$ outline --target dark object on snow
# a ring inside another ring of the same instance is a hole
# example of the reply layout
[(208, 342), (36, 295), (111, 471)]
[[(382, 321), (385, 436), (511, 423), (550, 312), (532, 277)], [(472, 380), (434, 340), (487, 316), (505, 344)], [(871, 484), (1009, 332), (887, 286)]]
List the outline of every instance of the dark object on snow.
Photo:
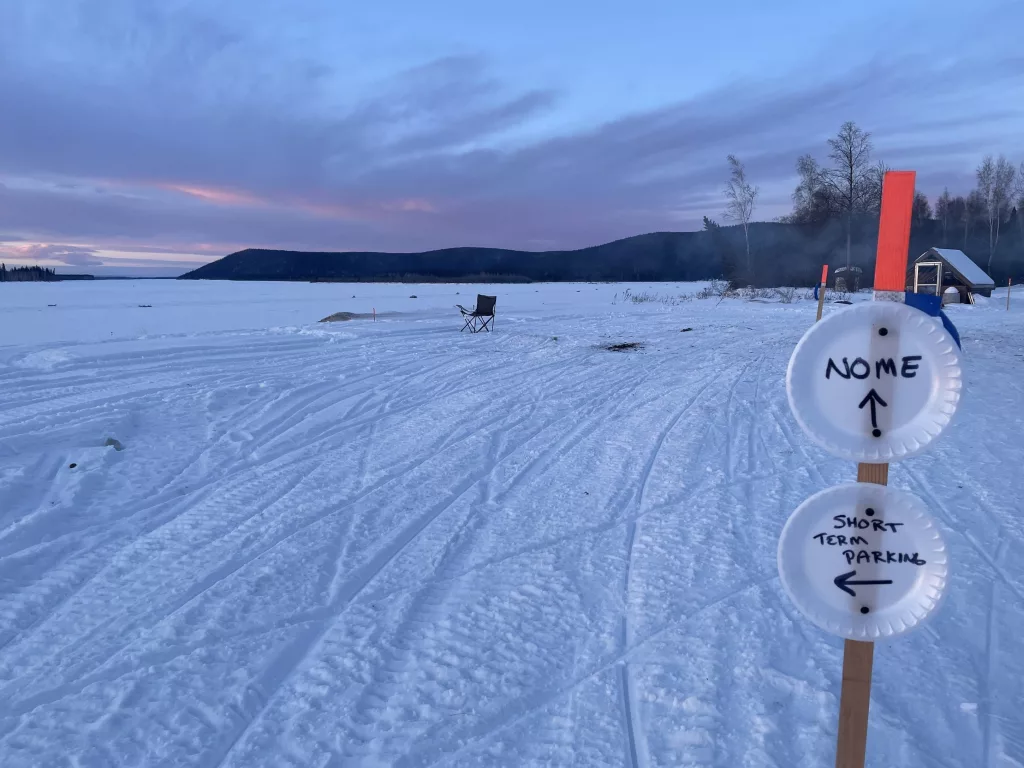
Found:
[(854, 266), (850, 267), (843, 266), (835, 269), (834, 274), (834, 290), (839, 291), (858, 292), (860, 288), (860, 279), (863, 272), (861, 267)]
[(77, 467), (77, 463), (72, 463), (68, 465), (70, 469), (73, 469)]
[(137, 306), (140, 308), (150, 308), (153, 306), (151, 305), (141, 304)]
[(681, 332), (688, 332), (693, 330), (693, 328), (691, 327), (686, 327), (688, 328), (681, 329), (680, 333)]
[(419, 297), (416, 295), (412, 295), (408, 298), (415, 299)]
[(621, 342), (613, 344), (605, 345), (601, 348), (608, 351), (613, 351), (617, 352), (643, 349), (645, 345), (643, 342)]
[(349, 312), (338, 312), (320, 320), (319, 323), (328, 322), (349, 321), (357, 317), (356, 314)]
[(108, 437), (103, 445), (106, 447), (113, 447), (117, 451), (121, 451), (125, 448), (117, 439)]
[(493, 328), (495, 312), (496, 297), (492, 296), (478, 295), (476, 305), (473, 310), (469, 310), (461, 305), (457, 304), (465, 323), (460, 332), (469, 328), (473, 334), (482, 331), (490, 332)]
[(851, 301), (845, 300), (839, 300), (834, 303), (838, 304), (851, 305), (852, 303)]
[(55, 307), (58, 305), (56, 304), (49, 304), (46, 306), (51, 307)]

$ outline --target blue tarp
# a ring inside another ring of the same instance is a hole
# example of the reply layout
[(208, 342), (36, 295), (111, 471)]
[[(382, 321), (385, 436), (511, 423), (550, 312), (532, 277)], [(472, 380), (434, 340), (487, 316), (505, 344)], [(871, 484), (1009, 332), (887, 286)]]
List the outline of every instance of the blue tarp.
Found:
[(941, 311), (942, 301), (941, 296), (908, 292), (905, 292), (905, 303), (933, 317), (940, 317), (944, 327), (954, 340), (958, 347), (962, 348), (959, 335), (955, 327), (945, 313)]

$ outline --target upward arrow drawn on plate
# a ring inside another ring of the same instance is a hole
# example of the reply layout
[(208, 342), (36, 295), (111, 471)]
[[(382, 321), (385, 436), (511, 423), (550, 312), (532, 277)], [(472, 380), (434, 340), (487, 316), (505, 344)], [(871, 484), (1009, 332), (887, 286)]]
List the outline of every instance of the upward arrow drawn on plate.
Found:
[(856, 575), (856, 571), (852, 571), (837, 576), (834, 580), (834, 584), (840, 589), (852, 596), (856, 597), (856, 593), (848, 585), (879, 585), (892, 584), (893, 580), (864, 580), (852, 581), (851, 578)]
[(870, 403), (870, 408), (872, 427), (877, 428), (877, 421), (876, 404), (887, 407), (887, 403), (880, 397), (873, 387), (860, 403), (858, 408), (862, 409)]

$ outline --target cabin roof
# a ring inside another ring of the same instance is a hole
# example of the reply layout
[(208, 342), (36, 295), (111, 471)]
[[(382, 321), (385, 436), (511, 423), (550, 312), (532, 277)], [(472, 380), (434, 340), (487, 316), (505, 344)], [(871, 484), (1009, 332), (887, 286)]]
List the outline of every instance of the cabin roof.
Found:
[(994, 280), (962, 251), (954, 249), (938, 248), (931, 248), (914, 261), (918, 262), (938, 259), (945, 263), (965, 283), (970, 287), (987, 288), (995, 288)]

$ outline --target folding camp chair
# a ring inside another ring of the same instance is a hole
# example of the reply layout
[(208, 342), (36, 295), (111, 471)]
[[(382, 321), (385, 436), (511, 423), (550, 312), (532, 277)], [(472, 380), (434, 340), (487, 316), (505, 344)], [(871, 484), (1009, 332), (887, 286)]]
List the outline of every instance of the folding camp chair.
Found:
[(469, 310), (461, 305), (456, 305), (460, 311), (465, 323), (460, 332), (469, 328), (473, 334), (480, 331), (492, 331), (495, 312), (496, 297), (492, 296), (478, 295), (476, 305), (473, 310)]

